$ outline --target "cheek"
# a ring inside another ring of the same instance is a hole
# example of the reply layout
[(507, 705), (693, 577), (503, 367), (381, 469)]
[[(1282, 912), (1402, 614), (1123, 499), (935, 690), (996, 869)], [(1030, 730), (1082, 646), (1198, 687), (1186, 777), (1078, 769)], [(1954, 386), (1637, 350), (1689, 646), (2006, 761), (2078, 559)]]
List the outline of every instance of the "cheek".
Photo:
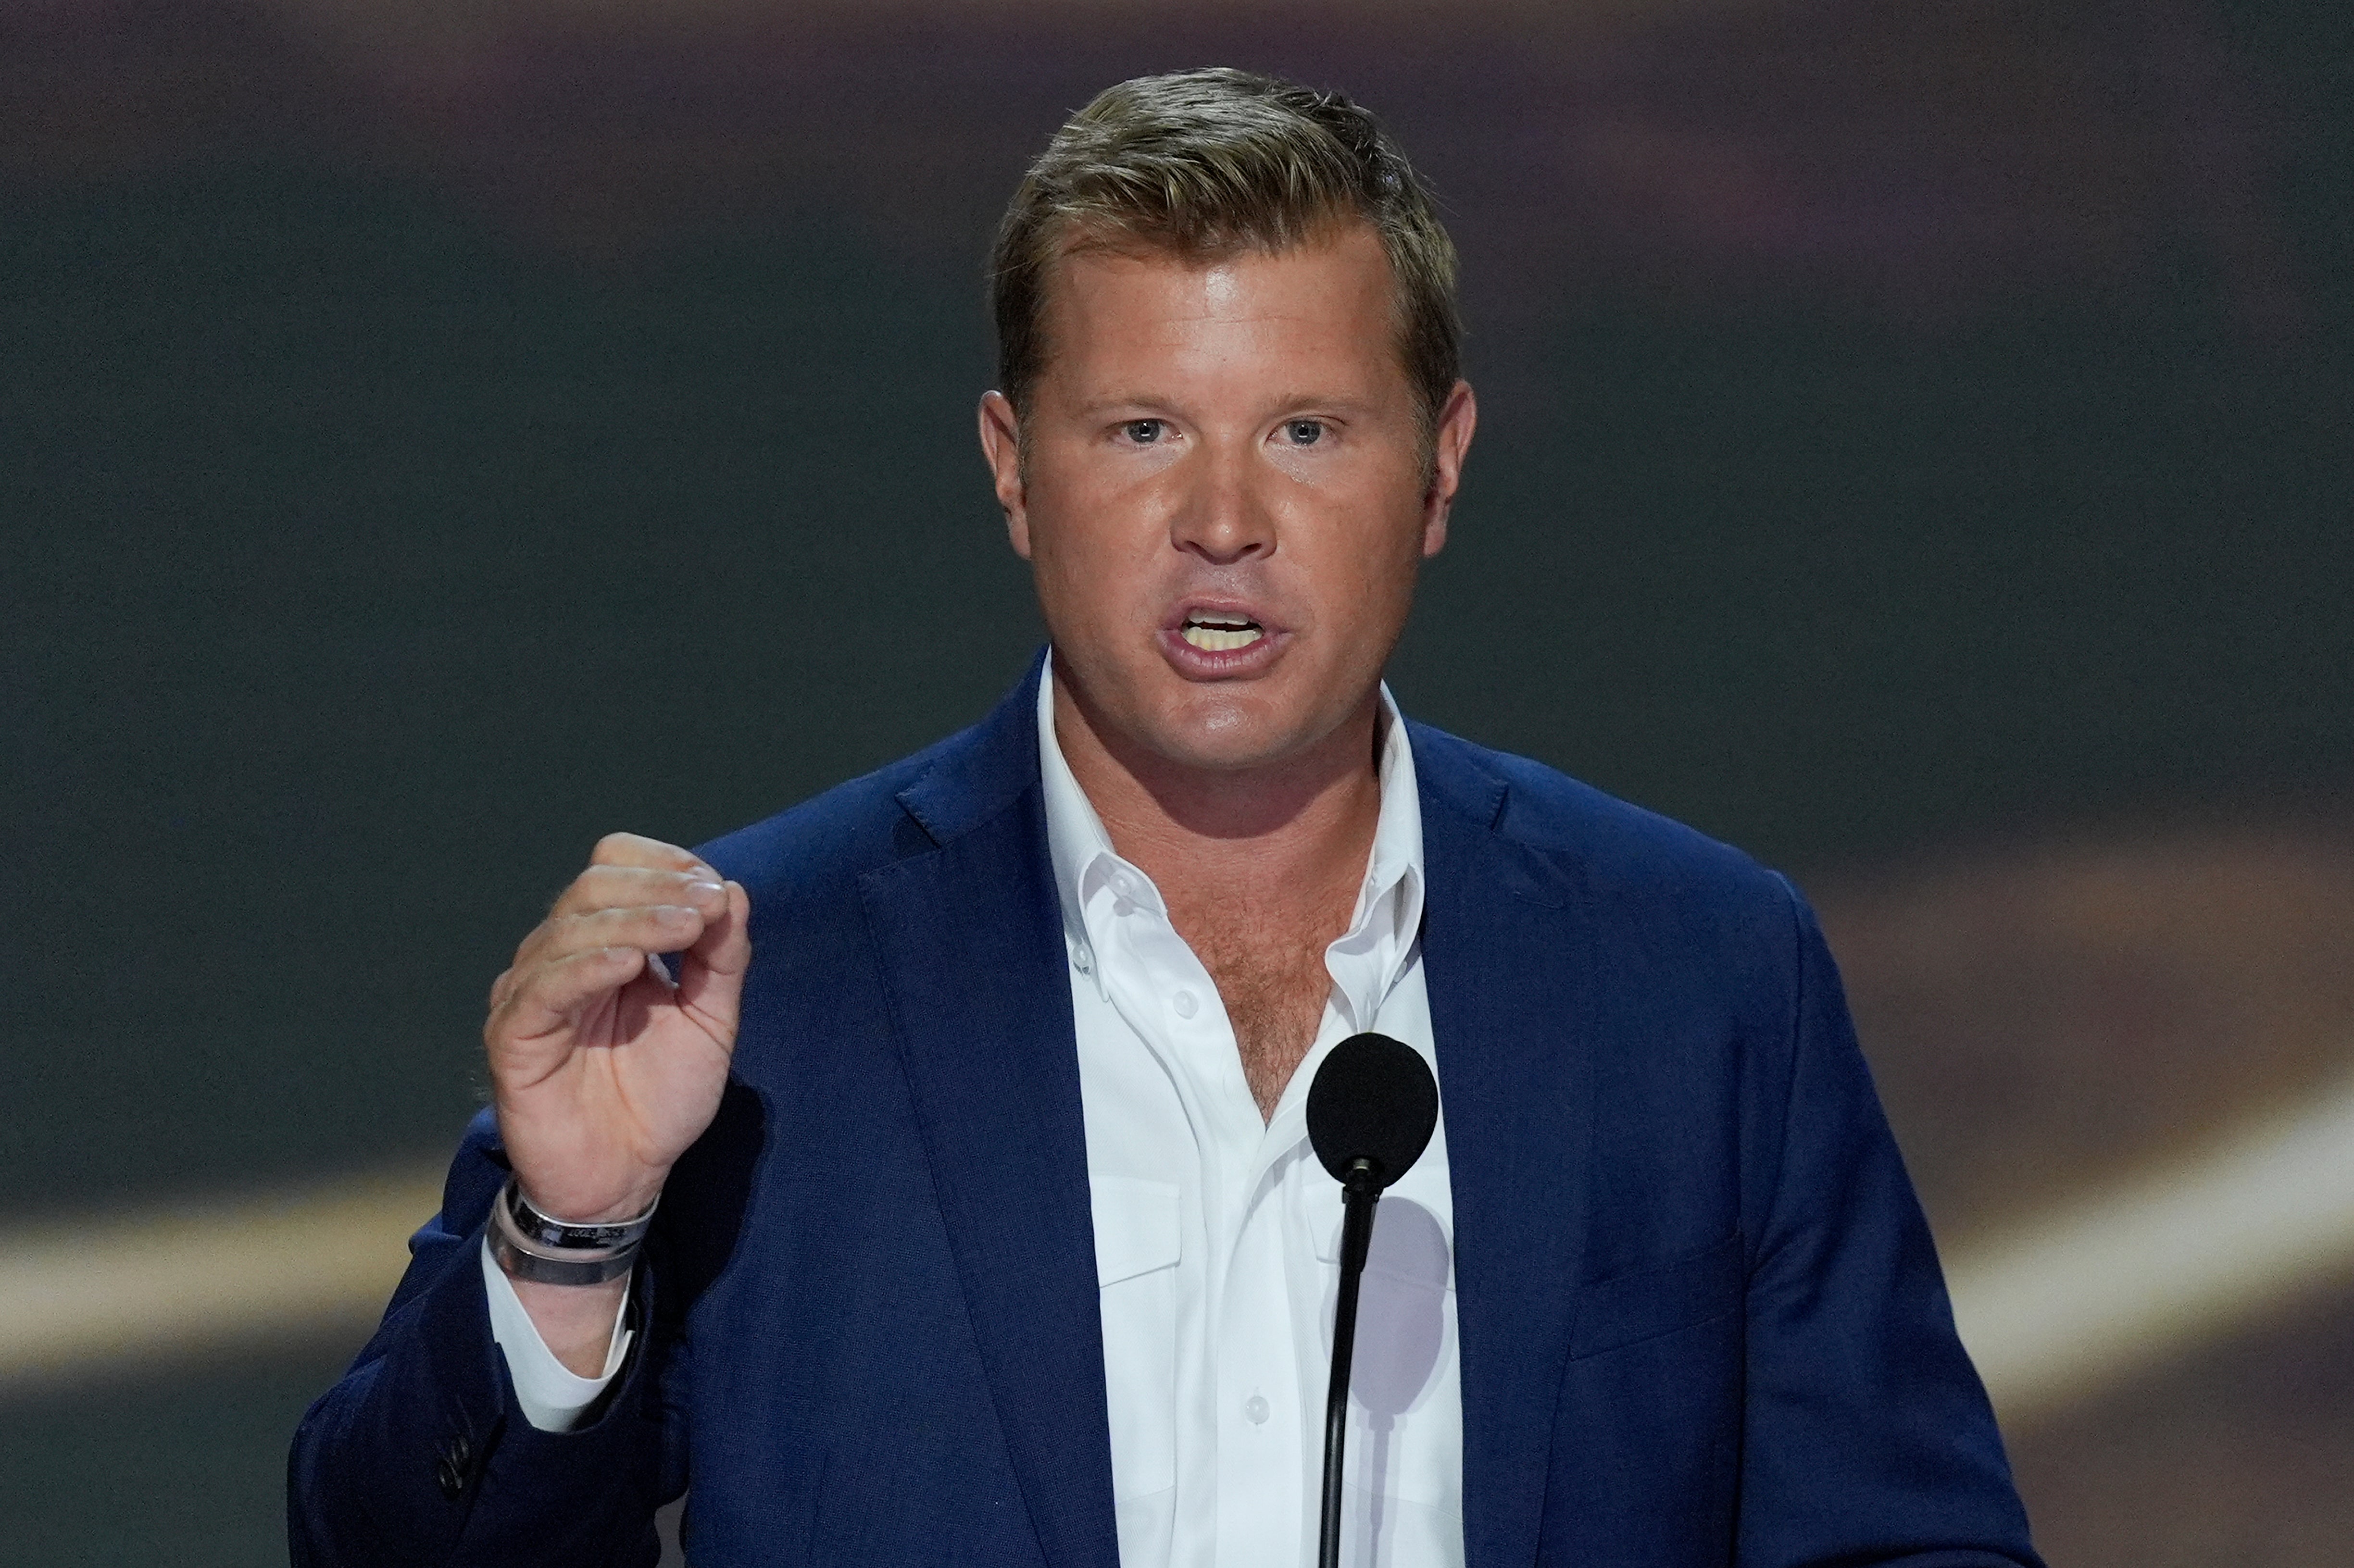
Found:
[(1119, 530), (1099, 525), (1075, 525), (1072, 518), (1059, 511), (1045, 520), (1033, 519), (1031, 561), (1043, 609), (1062, 636), (1070, 636), (1087, 628), (1123, 624), (1133, 618), (1134, 603), (1142, 597), (1150, 562), (1140, 559), (1133, 543)]
[(1389, 527), (1363, 538), (1352, 559), (1334, 580), (1347, 582), (1347, 602), (1332, 606), (1346, 631), (1342, 645), (1334, 651), (1352, 664), (1368, 660), (1379, 662), (1395, 642), (1409, 611), (1421, 559), (1419, 522), (1410, 528)]
[(1083, 555), (1073, 550), (1072, 544), (1058, 529), (1039, 529), (1034, 523), (1032, 564), (1041, 604), (1052, 624), (1068, 629), (1075, 616), (1089, 609), (1089, 597), (1079, 590), (1092, 577)]
[(1421, 516), (1399, 510), (1393, 493), (1370, 503), (1360, 515), (1374, 517), (1373, 525), (1358, 528), (1345, 546), (1345, 559), (1333, 562), (1336, 580), (1347, 580), (1355, 599), (1369, 605), (1388, 607), (1409, 596), (1422, 556), (1423, 532)]

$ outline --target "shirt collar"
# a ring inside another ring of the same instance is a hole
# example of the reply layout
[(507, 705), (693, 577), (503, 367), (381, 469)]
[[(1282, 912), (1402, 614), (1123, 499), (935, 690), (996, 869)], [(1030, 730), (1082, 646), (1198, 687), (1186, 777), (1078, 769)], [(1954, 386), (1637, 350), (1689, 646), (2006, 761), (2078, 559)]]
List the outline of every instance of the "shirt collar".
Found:
[[(1335, 975), (1356, 1029), (1364, 1030), (1410, 958), (1421, 924), (1425, 894), (1422, 829), (1415, 763), (1402, 715), (1385, 683), (1380, 688), (1384, 734), (1378, 767), (1380, 801), (1375, 835), (1349, 930), (1332, 947), (1341, 970)], [(1073, 775), (1056, 739), (1054, 714), (1054, 668), (1051, 652), (1038, 683), (1037, 719), (1042, 782), (1053, 872), (1071, 963), (1108, 997), (1084, 914), (1089, 895), (1101, 880), (1124, 874), (1140, 889), (1140, 901), (1159, 907), (1158, 894), (1143, 873), (1118, 856), (1097, 814)]]

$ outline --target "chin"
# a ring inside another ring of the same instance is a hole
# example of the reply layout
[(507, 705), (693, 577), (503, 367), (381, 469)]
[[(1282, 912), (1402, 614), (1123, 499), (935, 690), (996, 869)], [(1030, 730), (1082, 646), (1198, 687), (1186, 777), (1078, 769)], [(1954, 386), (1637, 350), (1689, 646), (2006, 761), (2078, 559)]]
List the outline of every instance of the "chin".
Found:
[(1239, 702), (1222, 695), (1195, 695), (1162, 713), (1150, 739), (1154, 750), (1171, 761), (1189, 768), (1216, 771), (1240, 771), (1282, 760), (1301, 747), (1300, 727), (1295, 716), (1267, 714), (1264, 703)]

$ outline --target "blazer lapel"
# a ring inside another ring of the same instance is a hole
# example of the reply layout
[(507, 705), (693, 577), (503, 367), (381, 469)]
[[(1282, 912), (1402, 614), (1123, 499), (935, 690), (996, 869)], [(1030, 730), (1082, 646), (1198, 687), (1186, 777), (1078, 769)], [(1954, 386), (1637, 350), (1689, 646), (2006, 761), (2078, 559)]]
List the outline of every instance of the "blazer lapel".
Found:
[(1519, 1568), (1535, 1562), (1555, 1410), (1569, 1340), (1571, 1300), (1585, 1221), (1593, 1098), (1590, 1074), (1594, 937), (1590, 913), (1553, 865), (1501, 832), (1510, 788), (1455, 739), (1416, 725), (1411, 732), (1422, 796), (1427, 895), (1423, 952), (1446, 1123), (1453, 1204), (1464, 1440), (1464, 1523), (1468, 1568)]
[(944, 749), (939, 763), (899, 799), (935, 845), (866, 875), (861, 891), (881, 955), (907, 1077), (983, 1365), (1019, 1485), (1046, 1562), (1054, 1568), (1116, 1568), (1118, 1559), (1084, 1128), (1066, 959), (1051, 878), (1032, 707), (1038, 671), (972, 736)]

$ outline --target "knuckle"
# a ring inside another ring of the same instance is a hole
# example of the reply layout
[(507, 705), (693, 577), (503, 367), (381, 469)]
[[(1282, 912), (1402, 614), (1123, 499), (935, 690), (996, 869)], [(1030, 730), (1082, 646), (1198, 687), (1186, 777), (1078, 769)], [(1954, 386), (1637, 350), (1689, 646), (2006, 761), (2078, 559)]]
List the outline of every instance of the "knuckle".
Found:
[(599, 837), (592, 850), (591, 865), (608, 865), (627, 863), (641, 853), (644, 841), (638, 835), (625, 832), (613, 832)]
[(569, 957), (589, 950), (610, 940), (615, 927), (626, 925), (619, 916), (626, 916), (627, 910), (604, 909), (567, 916), (551, 923), (553, 929), (549, 945), (555, 957)]
[(628, 874), (622, 867), (593, 865), (584, 871), (560, 893), (551, 906), (551, 916), (565, 916), (597, 907), (611, 899), (616, 878)]

